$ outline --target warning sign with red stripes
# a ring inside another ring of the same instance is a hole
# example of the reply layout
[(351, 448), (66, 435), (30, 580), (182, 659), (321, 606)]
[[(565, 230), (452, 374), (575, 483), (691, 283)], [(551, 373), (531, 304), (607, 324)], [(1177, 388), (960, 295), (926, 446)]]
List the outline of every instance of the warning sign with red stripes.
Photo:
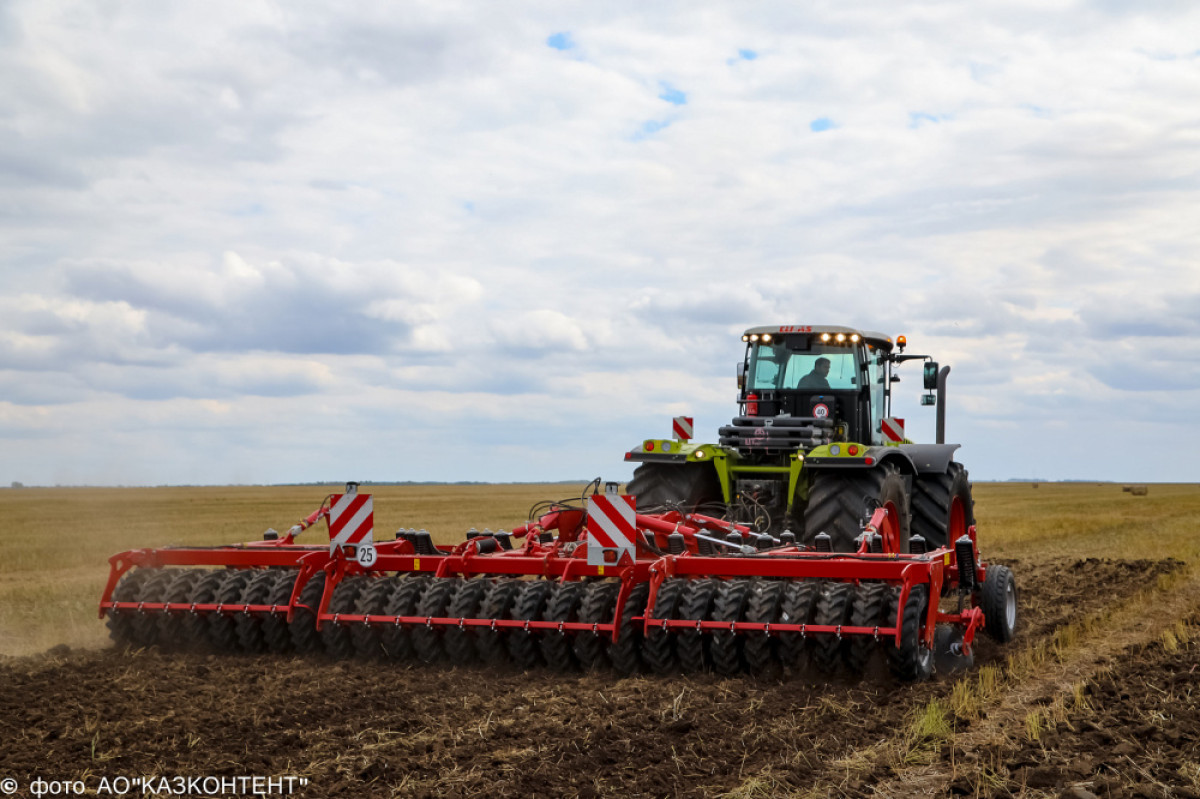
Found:
[(349, 493), (333, 496), (329, 513), (330, 555), (332, 555), (338, 546), (371, 544), (373, 534), (373, 503), (371, 494)]
[(683, 442), (690, 441), (694, 435), (694, 421), (693, 417), (683, 416), (678, 416), (673, 418), (673, 434), (676, 439)]
[(634, 497), (612, 494), (600, 495), (589, 496), (587, 521), (588, 543), (587, 561), (589, 565), (616, 565), (627, 555), (632, 559), (635, 554), (633, 541), (636, 535), (636, 509)]
[(882, 420), (881, 429), (885, 442), (903, 443), (904, 439), (904, 418), (888, 417)]

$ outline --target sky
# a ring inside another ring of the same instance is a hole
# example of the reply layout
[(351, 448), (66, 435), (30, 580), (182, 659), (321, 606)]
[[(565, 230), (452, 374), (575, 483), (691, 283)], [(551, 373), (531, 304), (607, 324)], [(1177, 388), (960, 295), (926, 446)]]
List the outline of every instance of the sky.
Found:
[[(933, 2), (308, 3), (6, 0), (0, 4), (0, 483), (127, 485), (382, 481), (627, 480), (624, 452), (649, 437), (669, 437), (671, 416), (690, 414), (703, 441), (734, 415), (743, 329), (764, 324), (840, 324), (906, 336), (910, 349), (950, 365), (947, 432), (973, 479), (1200, 481), (1200, 5), (1189, 0)], [(934, 410), (920, 406), (920, 366), (901, 367), (895, 410), (914, 440), (933, 440)]]

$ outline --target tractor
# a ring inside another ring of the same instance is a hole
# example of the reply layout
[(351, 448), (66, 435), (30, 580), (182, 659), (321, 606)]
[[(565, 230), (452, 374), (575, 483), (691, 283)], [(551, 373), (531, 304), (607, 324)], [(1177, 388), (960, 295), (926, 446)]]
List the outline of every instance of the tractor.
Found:
[[(906, 338), (839, 326), (782, 325), (749, 328), (744, 334), (745, 354), (737, 369), (739, 415), (719, 430), (718, 444), (696, 443), (684, 437), (646, 440), (625, 455), (627, 461), (640, 463), (627, 490), (637, 497), (639, 512), (661, 510), (701, 511), (748, 524), (757, 531), (779, 534), (789, 530), (801, 544), (810, 545), (822, 531), (831, 537), (834, 551), (854, 552), (866, 519), (878, 508), (886, 510), (885, 535), (895, 536), (894, 551), (908, 551), (910, 537), (921, 536), (930, 548), (952, 545), (974, 522), (971, 489), (966, 469), (952, 458), (959, 445), (944, 443), (947, 366), (941, 367), (927, 355), (905, 354)], [(923, 360), (924, 404), (937, 406), (936, 444), (916, 444), (904, 437), (904, 421), (890, 415), (896, 367), (911, 360)]]

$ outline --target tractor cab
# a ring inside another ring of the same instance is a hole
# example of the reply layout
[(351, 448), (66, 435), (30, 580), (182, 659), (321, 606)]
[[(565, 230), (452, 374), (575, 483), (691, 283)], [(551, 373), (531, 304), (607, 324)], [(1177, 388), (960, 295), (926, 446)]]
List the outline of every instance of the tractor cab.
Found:
[(722, 444), (735, 447), (743, 453), (779, 454), (838, 441), (852, 441), (868, 444), (883, 444), (880, 423), (885, 414), (888, 391), (887, 357), (894, 343), (886, 336), (842, 327), (785, 326), (752, 328), (742, 338), (748, 344), (743, 362), (739, 365), (739, 402), (741, 414), (722, 430)]

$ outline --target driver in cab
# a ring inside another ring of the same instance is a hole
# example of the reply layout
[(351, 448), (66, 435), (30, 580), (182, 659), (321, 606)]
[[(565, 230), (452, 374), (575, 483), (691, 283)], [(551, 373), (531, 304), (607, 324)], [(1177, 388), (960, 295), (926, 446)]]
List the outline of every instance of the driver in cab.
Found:
[(820, 357), (815, 362), (813, 370), (802, 377), (797, 385), (798, 389), (829, 389), (830, 385), (827, 379), (831, 367), (831, 363), (829, 359), (824, 357)]

